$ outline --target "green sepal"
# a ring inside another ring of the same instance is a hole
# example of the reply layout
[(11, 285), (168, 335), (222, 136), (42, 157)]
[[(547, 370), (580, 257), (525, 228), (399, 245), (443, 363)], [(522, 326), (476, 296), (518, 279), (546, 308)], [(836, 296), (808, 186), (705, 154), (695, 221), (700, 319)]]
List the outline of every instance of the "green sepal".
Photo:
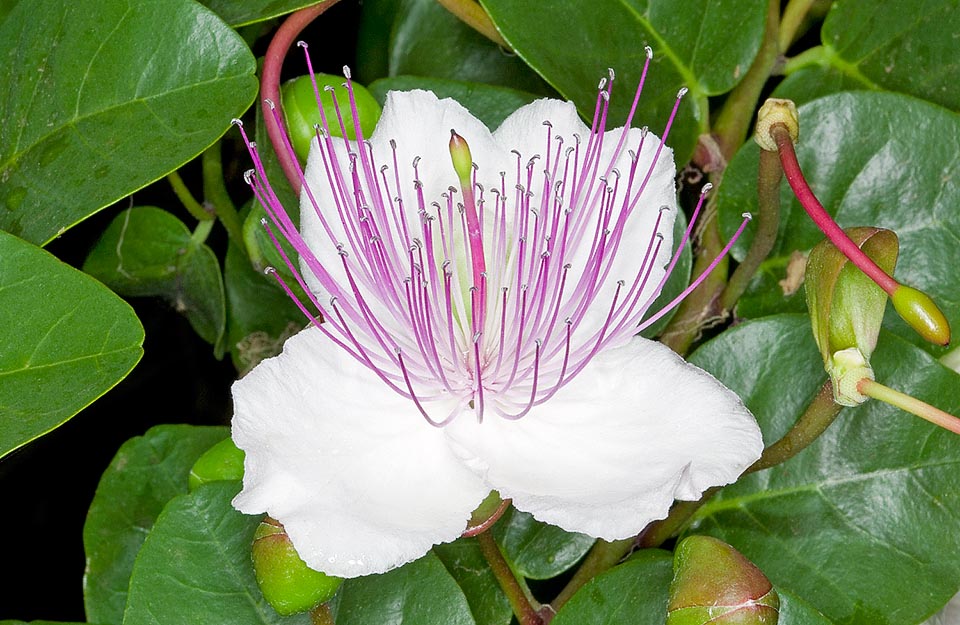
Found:
[(202, 484), (215, 481), (240, 480), (243, 476), (243, 464), (245, 456), (244, 452), (235, 445), (232, 439), (228, 437), (214, 445), (201, 455), (193, 465), (190, 471), (188, 479), (189, 490), (192, 492)]
[[(281, 88), (282, 105), (291, 143), (300, 162), (305, 164), (309, 151), (311, 142), (316, 136), (315, 125), (322, 122), (313, 85), (309, 76), (305, 75), (286, 82)], [(349, 96), (344, 77), (326, 74), (314, 74), (329, 131), (332, 136), (343, 136), (331, 93), (337, 100), (348, 140), (357, 140)], [(364, 137), (368, 137), (373, 133), (381, 113), (380, 105), (364, 86), (352, 82), (352, 88), (359, 118), (359, 124)]]
[(252, 555), (257, 583), (264, 597), (279, 615), (286, 616), (307, 611), (333, 597), (343, 580), (309, 568), (297, 553), (281, 524), (268, 516), (258, 527), (254, 535)]
[(779, 597), (766, 576), (750, 561), (728, 544), (711, 537), (696, 535), (684, 539), (677, 547), (674, 558), (674, 575), (669, 594), (667, 625), (703, 625), (707, 623), (729, 625), (775, 625), (779, 617)]
[[(824, 240), (812, 249), (808, 258), (805, 279), (807, 301), (814, 335), (825, 364), (829, 366), (836, 352), (853, 348), (858, 349), (867, 362), (876, 346), (886, 303), (886, 293), (847, 259), (829, 240)], [(899, 248), (898, 236), (892, 231), (874, 227), (857, 227), (844, 230), (849, 237), (888, 274), (892, 275), (896, 264)]]

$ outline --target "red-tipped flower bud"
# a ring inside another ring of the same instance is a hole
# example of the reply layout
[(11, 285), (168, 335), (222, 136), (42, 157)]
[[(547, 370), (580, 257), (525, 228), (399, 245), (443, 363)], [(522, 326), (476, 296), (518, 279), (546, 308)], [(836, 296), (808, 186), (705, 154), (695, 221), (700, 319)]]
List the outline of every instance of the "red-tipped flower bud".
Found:
[(731, 546), (714, 538), (705, 536), (691, 536), (682, 541), (676, 549), (674, 561), (674, 576), (671, 587), (666, 625), (776, 625), (779, 617), (779, 597), (769, 581), (759, 569)]
[(266, 517), (255, 532), (252, 549), (253, 564), (258, 585), (265, 598), (279, 615), (285, 616), (307, 611), (332, 598), (342, 581), (340, 578), (329, 576), (309, 568), (298, 555), (283, 527), (277, 520)]
[(190, 471), (188, 479), (189, 490), (192, 491), (201, 485), (210, 482), (242, 479), (243, 473), (244, 452), (237, 447), (229, 437), (210, 448), (196, 461)]
[[(288, 129), (290, 141), (300, 162), (305, 164), (311, 142), (316, 136), (316, 125), (322, 123), (313, 85), (309, 76), (304, 75), (287, 82), (281, 86), (282, 106)], [(326, 74), (316, 74), (315, 77), (329, 133), (334, 136), (343, 136), (331, 95), (336, 98), (343, 120), (343, 125), (348, 139), (355, 140), (354, 118), (351, 108), (348, 90), (344, 85), (345, 77)], [(363, 135), (368, 138), (375, 128), (381, 113), (380, 105), (364, 87), (352, 82), (352, 87)]]

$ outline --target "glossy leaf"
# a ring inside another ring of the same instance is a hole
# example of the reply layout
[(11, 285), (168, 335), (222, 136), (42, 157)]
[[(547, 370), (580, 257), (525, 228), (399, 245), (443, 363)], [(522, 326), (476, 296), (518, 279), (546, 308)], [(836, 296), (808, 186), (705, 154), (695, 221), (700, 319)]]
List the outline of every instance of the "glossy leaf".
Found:
[(509, 625), (513, 616), (511, 607), (482, 553), (476, 539), (462, 538), (453, 542), (434, 546), (434, 552), (463, 591), (477, 625)]
[[(795, 592), (838, 623), (857, 625), (913, 625), (940, 608), (960, 588), (960, 537), (953, 529), (960, 514), (960, 500), (956, 496), (956, 475), (960, 465), (960, 437), (875, 400), (845, 412), (817, 441), (785, 464), (744, 478), (719, 493), (697, 513), (691, 532), (708, 533), (729, 543), (758, 565), (777, 587)], [(825, 377), (812, 375), (813, 362), (820, 363), (817, 349), (809, 335), (809, 319), (800, 315), (782, 315), (740, 325), (701, 347), (690, 359), (736, 391), (758, 418), (767, 443), (786, 432)], [(924, 352), (885, 331), (871, 360), (879, 381), (957, 414), (960, 410), (960, 377)]]
[(83, 588), (86, 615), (91, 622), (117, 624), (122, 622), (130, 577), (138, 551), (165, 504), (175, 496), (187, 492), (188, 475), (193, 464), (208, 448), (229, 435), (226, 427), (199, 427), (183, 425), (161, 425), (150, 429), (142, 436), (131, 439), (122, 445), (101, 479), (87, 515), (83, 536), (86, 564)]
[(160, 296), (188, 318), (195, 331), (205, 340), (215, 345), (218, 352), (222, 354), (222, 341), (226, 321), (224, 289), (218, 260), (209, 247), (194, 239), (187, 227), (172, 214), (156, 207), (137, 207), (124, 211), (113, 220), (89, 254), (83, 266), (84, 270), (124, 296)]
[(251, 560), (252, 537), (261, 519), (236, 512), (229, 503), (241, 487), (238, 482), (215, 482), (201, 486), (191, 493), (179, 495), (168, 502), (143, 544), (133, 568), (123, 625), (166, 625), (172, 623), (203, 623), (207, 625), (248, 624), (306, 625), (310, 620), (306, 614), (282, 618), (266, 603), (257, 587)]
[(410, 76), (401, 76), (376, 80), (367, 87), (377, 100), (382, 104), (388, 91), (406, 91), (416, 89), (432, 90), (439, 98), (451, 98), (459, 102), (490, 129), (495, 130), (506, 117), (522, 106), (536, 100), (539, 96), (523, 91), (477, 83), (471, 83), (455, 80)]
[(200, 0), (200, 2), (216, 13), (228, 24), (233, 27), (238, 27), (274, 18), (314, 4), (312, 0)]
[(139, 4), (134, 11), (126, 0), (97, 1), (95, 12), (86, 4), (51, 0), (20, 2), (0, 26), (0, 55), (7, 69), (0, 77), (0, 119), (17, 121), (0, 125), (0, 227), (41, 245), (83, 219), (184, 164), (212, 144), (249, 105), (256, 91), (255, 62), (244, 41), (215, 15), (192, 0), (160, 0)]
[[(894, 277), (931, 295), (943, 309), (953, 327), (960, 327), (960, 281), (956, 270), (957, 234), (960, 230), (960, 187), (950, 181), (960, 178), (960, 162), (955, 158), (960, 140), (960, 116), (920, 100), (889, 93), (853, 92), (825, 97), (800, 107), (801, 136), (797, 151), (806, 178), (826, 208), (842, 227), (869, 225), (892, 229), (900, 236), (901, 254)], [(763, 312), (789, 309), (802, 302), (802, 297), (785, 298), (777, 281), (784, 278), (792, 252), (809, 250), (824, 237), (803, 210), (785, 182), (781, 189), (781, 220), (779, 237), (764, 267), (763, 291), (752, 290), (750, 299), (764, 298)], [(758, 147), (749, 141), (730, 163), (719, 191), (718, 205), (722, 232), (729, 237), (738, 225), (742, 211), (757, 211), (756, 186)], [(924, 343), (889, 309), (884, 324), (908, 340)], [(752, 223), (733, 248), (734, 257), (742, 260), (755, 232)], [(944, 350), (925, 345), (934, 354)], [(747, 304), (741, 314), (748, 314), (751, 304)]]
[(227, 330), (227, 345), (234, 364), (241, 375), (251, 369), (263, 359), (280, 353), (284, 340), (302, 329), (308, 323), (303, 314), (277, 284), (275, 280), (254, 269), (247, 258), (231, 243), (228, 248), (225, 263), (224, 277), (228, 307)]
[(516, 571), (524, 577), (531, 579), (549, 579), (567, 570), (579, 561), (594, 543), (594, 538), (581, 534), (569, 533), (555, 526), (540, 522), (527, 513), (511, 509), (494, 526), (494, 534), (506, 557)]
[(378, 78), (410, 75), (491, 84), (542, 94), (551, 93), (549, 87), (515, 55), (508, 53), (462, 22), (434, 0), (371, 0), (364, 3), (358, 47), (358, 74), (365, 83)]
[(0, 230), (0, 346), (0, 448), (0, 457), (59, 426), (114, 386), (130, 372), (142, 356), (143, 328), (130, 306), (99, 283), (40, 249)]
[(508, 0), (482, 0), (497, 27), (520, 56), (562, 94), (575, 102), (584, 117), (591, 120), (597, 97), (597, 82), (611, 66), (618, 76), (611, 99), (610, 127), (620, 126), (626, 118), (645, 58), (644, 45), (652, 46), (655, 56), (633, 125), (647, 125), (660, 136), (679, 89), (685, 86), (690, 90), (668, 142), (675, 149), (678, 162), (688, 161), (699, 134), (706, 132), (709, 119), (706, 96), (724, 94), (735, 85), (751, 65), (762, 40), (767, 4), (764, 0), (711, 0), (682, 6), (668, 0), (607, 0), (598, 3), (567, 0), (552, 3), (548, 11), (537, 3)]
[(663, 625), (667, 613), (668, 589), (672, 576), (672, 555), (662, 550), (644, 550), (637, 553), (626, 562), (592, 579), (565, 604), (550, 625)]
[(384, 574), (346, 580), (336, 598), (335, 621), (337, 625), (397, 625), (414, 623), (418, 625), (472, 625), (476, 624), (466, 598), (438, 558), (431, 553), (418, 560)]
[(892, 7), (883, 3), (865, 2), (834, 2), (821, 30), (823, 47), (809, 51), (805, 55), (814, 65), (806, 66), (792, 74), (778, 89), (778, 97), (799, 97), (806, 101), (813, 97), (842, 89), (882, 89), (900, 92), (923, 98), (950, 108), (960, 107), (960, 62), (956, 54), (956, 34), (960, 28), (960, 15), (954, 0), (905, 0)]

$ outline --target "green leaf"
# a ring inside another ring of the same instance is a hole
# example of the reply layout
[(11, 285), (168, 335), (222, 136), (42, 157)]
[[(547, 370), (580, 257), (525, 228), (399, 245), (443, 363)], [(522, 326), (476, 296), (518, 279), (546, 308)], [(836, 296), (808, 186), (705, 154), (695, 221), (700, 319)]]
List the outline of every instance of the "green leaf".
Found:
[(509, 625), (513, 616), (512, 609), (497, 580), (484, 557), (477, 541), (471, 538), (462, 538), (450, 543), (436, 545), (433, 550), (437, 556), (460, 587), (465, 596), (477, 625)]
[[(479, 83), (488, 83), (541, 94), (551, 93), (550, 88), (515, 55), (505, 53), (501, 48), (462, 22), (434, 0), (374, 0), (364, 2), (358, 46), (358, 72), (364, 83), (388, 76), (413, 75)], [(384, 51), (379, 54), (370, 54), (371, 50)]]
[(430, 553), (421, 559), (381, 575), (374, 575), (346, 580), (336, 598), (335, 621), (337, 625), (399, 625), (403, 624), (430, 625), (476, 625), (466, 598), (437, 556)]
[(4, 346), (0, 351), (0, 457), (59, 426), (114, 386), (129, 373), (142, 356), (143, 328), (132, 309), (102, 285), (44, 251), (0, 230), (0, 345)]
[(118, 624), (122, 623), (129, 582), (135, 559), (145, 538), (166, 503), (175, 496), (187, 492), (187, 481), (191, 466), (208, 448), (229, 435), (226, 427), (201, 427), (182, 425), (162, 425), (151, 428), (142, 436), (131, 439), (122, 445), (101, 478), (83, 529), (83, 536), (86, 564), (83, 588), (86, 616), (92, 622)]
[(307, 321), (303, 314), (277, 284), (275, 280), (254, 269), (247, 258), (231, 242), (226, 255), (224, 275), (228, 307), (227, 332), (227, 341), (233, 362), (241, 376), (251, 369), (263, 359), (280, 353), (284, 341), (304, 327)]
[(833, 625), (829, 619), (806, 602), (790, 592), (779, 588), (775, 588), (780, 597), (780, 613), (777, 625)]
[(562, 94), (576, 103), (583, 117), (591, 120), (597, 97), (597, 82), (611, 66), (617, 73), (609, 118), (611, 127), (619, 126), (626, 119), (645, 59), (644, 45), (653, 47), (654, 59), (633, 125), (647, 125), (660, 136), (680, 86), (690, 90), (668, 141), (675, 151), (678, 162), (689, 160), (699, 135), (708, 131), (709, 115), (707, 96), (722, 94), (732, 89), (751, 65), (762, 41), (767, 4), (764, 0), (712, 0), (684, 5), (682, 10), (672, 0), (607, 0), (603, 2), (583, 2), (579, 0), (560, 0), (552, 3), (548, 11), (539, 3), (504, 0), (482, 0), (500, 32), (522, 58)]
[[(838, 623), (854, 625), (913, 625), (940, 608), (960, 587), (960, 535), (952, 531), (960, 514), (955, 478), (960, 465), (960, 437), (882, 403), (871, 401), (855, 409), (846, 410), (817, 441), (786, 463), (746, 477), (723, 490), (700, 509), (690, 531), (711, 534), (735, 547), (760, 567), (776, 586), (795, 592)], [(812, 338), (801, 344), (800, 335), (809, 333), (809, 319), (800, 315), (782, 315), (740, 325), (701, 347), (691, 358), (739, 394), (757, 417), (768, 443), (782, 436), (805, 406), (800, 397), (812, 397), (823, 380), (812, 375), (812, 361), (820, 362)], [(960, 377), (927, 354), (885, 331), (872, 358), (877, 380), (955, 414), (960, 412)]]
[(86, 625), (81, 623), (71, 623), (41, 620), (28, 622), (16, 620), (0, 620), (0, 625)]
[(234, 28), (278, 17), (316, 3), (314, 0), (198, 0), (203, 4), (216, 13), (228, 24)]
[(120, 294), (126, 296), (160, 296), (187, 317), (198, 335), (216, 346), (216, 352), (222, 355), (222, 342), (226, 321), (224, 287), (217, 258), (208, 246), (194, 239), (187, 227), (175, 216), (157, 207), (135, 207), (122, 212), (112, 221), (86, 259), (83, 269)]
[[(796, 149), (805, 175), (821, 202), (842, 227), (870, 225), (892, 229), (900, 236), (901, 252), (895, 275), (900, 281), (927, 292), (941, 306), (953, 328), (960, 327), (960, 275), (955, 271), (957, 246), (960, 235), (960, 187), (950, 181), (960, 178), (960, 163), (955, 156), (960, 139), (960, 116), (936, 106), (907, 96), (886, 93), (852, 92), (825, 97), (800, 107), (801, 140)], [(781, 189), (781, 223), (777, 241), (763, 271), (775, 274), (764, 278), (763, 291), (754, 289), (748, 299), (764, 298), (761, 313), (792, 308), (795, 304), (784, 297), (777, 280), (785, 278), (787, 262), (794, 251), (806, 252), (824, 238), (784, 182)], [(725, 173), (718, 197), (721, 230), (728, 238), (739, 224), (742, 211), (757, 211), (756, 180), (759, 148), (751, 141), (735, 155)], [(918, 345), (925, 343), (889, 309), (884, 325)], [(751, 224), (732, 251), (737, 260), (744, 258), (756, 228)], [(933, 353), (943, 353), (943, 348), (925, 345)], [(747, 315), (754, 303), (738, 312)]]
[(812, 99), (804, 90), (815, 85), (817, 95), (824, 95), (827, 89), (883, 89), (914, 95), (951, 108), (960, 107), (960, 62), (956, 54), (956, 34), (960, 29), (960, 17), (955, 0), (907, 0), (893, 4), (866, 2), (834, 2), (821, 30), (822, 48), (807, 52), (806, 56), (817, 65), (806, 66), (789, 77), (778, 89), (778, 97), (800, 96), (805, 101)]
[(667, 613), (668, 589), (672, 576), (672, 554), (659, 550), (643, 550), (638, 552), (627, 561), (596, 577), (581, 588), (557, 613), (550, 625), (663, 625)]
[(494, 527), (494, 534), (507, 559), (518, 573), (529, 579), (549, 579), (567, 570), (579, 561), (594, 543), (594, 538), (581, 534), (569, 533), (555, 526), (538, 521), (529, 514), (510, 508)]
[(248, 624), (307, 625), (310, 618), (305, 614), (281, 619), (266, 602), (257, 587), (251, 560), (252, 537), (260, 519), (237, 512), (230, 503), (240, 488), (239, 482), (214, 482), (201, 486), (191, 493), (176, 496), (166, 505), (143, 544), (133, 568), (123, 625), (166, 625), (174, 623), (202, 623), (206, 625)]
[(91, 11), (89, 5), (58, 0), (37, 0), (19, 3), (0, 27), (0, 58), (7, 69), (0, 77), (0, 119), (6, 120), (0, 129), (0, 227), (40, 245), (111, 203), (147, 185), (192, 159), (219, 138), (250, 104), (256, 92), (255, 62), (243, 40), (216, 16), (192, 0), (157, 0), (132, 7), (127, 0), (102, 0)]
[(405, 91), (420, 89), (432, 91), (440, 98), (451, 98), (459, 102), (490, 129), (495, 130), (505, 118), (519, 108), (537, 99), (539, 96), (523, 91), (483, 84), (436, 78), (412, 76), (401, 76), (381, 79), (370, 84), (368, 89), (382, 105), (388, 91)]

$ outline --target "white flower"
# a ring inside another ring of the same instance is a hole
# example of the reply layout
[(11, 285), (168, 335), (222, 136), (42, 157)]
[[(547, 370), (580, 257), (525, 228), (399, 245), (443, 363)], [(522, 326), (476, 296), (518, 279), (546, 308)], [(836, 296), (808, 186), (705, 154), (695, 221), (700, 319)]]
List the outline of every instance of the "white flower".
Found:
[(243, 513), (266, 513), (282, 522), (302, 558), (313, 568), (344, 578), (383, 572), (424, 555), (432, 545), (457, 539), (476, 507), (492, 489), (540, 520), (607, 540), (630, 537), (666, 514), (674, 499), (696, 500), (706, 488), (732, 482), (763, 450), (758, 425), (734, 393), (663, 345), (633, 336), (668, 275), (676, 207), (672, 153), (655, 135), (639, 129), (605, 131), (608, 92), (602, 82), (593, 129), (582, 124), (572, 103), (543, 99), (517, 110), (493, 134), (458, 103), (423, 91), (388, 94), (382, 117), (370, 141), (355, 143), (323, 134), (311, 149), (301, 203), (301, 237), (273, 197), (260, 169), (248, 179), (274, 221), (271, 231), (288, 239), (300, 255), (302, 280), (324, 320), (288, 340), (281, 355), (264, 362), (234, 385), (233, 439), (246, 453), (244, 487), (233, 503)]

